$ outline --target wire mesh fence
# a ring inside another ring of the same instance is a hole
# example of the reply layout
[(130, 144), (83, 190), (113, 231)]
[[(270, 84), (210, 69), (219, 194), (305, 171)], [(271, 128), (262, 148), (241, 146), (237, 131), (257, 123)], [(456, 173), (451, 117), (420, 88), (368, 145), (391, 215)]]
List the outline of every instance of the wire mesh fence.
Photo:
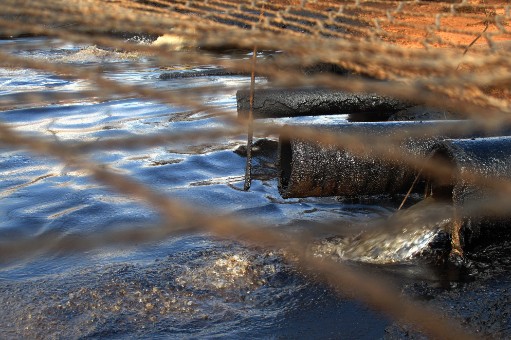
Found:
[[(510, 206), (506, 199), (511, 191), (510, 178), (476, 168), (461, 170), (443, 157), (424, 157), (411, 154), (399, 146), (403, 135), (371, 136), (359, 133), (341, 134), (298, 126), (285, 127), (262, 121), (250, 121), (234, 117), (231, 111), (205, 102), (203, 97), (227, 93), (224, 84), (200, 85), (192, 89), (133, 84), (108, 76), (117, 71), (135, 71), (150, 67), (166, 69), (174, 65), (213, 66), (225, 72), (268, 78), (268, 84), (251, 82), (251, 88), (282, 88), (311, 87), (358, 93), (374, 93), (408, 102), (450, 111), (474, 124), (444, 127), (450, 132), (457, 129), (467, 133), (476, 128), (491, 131), (509, 123), (511, 67), (510, 23), (511, 7), (504, 1), (239, 1), (91, 0), (75, 2), (51, 0), (37, 2), (4, 0), (0, 17), (0, 34), (3, 38), (45, 36), (35, 44), (61, 46), (67, 43), (87, 44), (144, 57), (144, 61), (137, 57), (122, 65), (102, 63), (98, 66), (82, 67), (49, 59), (28, 58), (19, 53), (21, 45), (0, 50), (0, 66), (9, 69), (29, 69), (85, 82), (83, 88), (73, 91), (31, 90), (3, 95), (0, 103), (2, 110), (23, 107), (43, 107), (50, 104), (138, 97), (187, 108), (193, 112), (201, 112), (222, 122), (222, 127), (198, 131), (144, 135), (82, 142), (55, 141), (48, 136), (22, 133), (16, 126), (0, 122), (0, 142), (6, 148), (27, 150), (37, 155), (52, 157), (70, 167), (84, 170), (102, 185), (149, 205), (161, 215), (164, 223), (146, 228), (133, 227), (86, 236), (76, 236), (23, 238), (1, 242), (0, 260), (5, 263), (44, 253), (76, 252), (114, 244), (130, 244), (155, 241), (175, 234), (199, 231), (254, 244), (285, 249), (289, 261), (304, 271), (314, 273), (340, 293), (346, 293), (401, 322), (409, 324), (431, 336), (445, 338), (470, 338), (470, 331), (419, 303), (402, 296), (390, 285), (366, 272), (355, 271), (345, 264), (313, 256), (307, 250), (314, 239), (306, 234), (291, 239), (282, 232), (241, 219), (201, 211), (93, 160), (97, 150), (138, 149), (175, 143), (184, 144), (243, 134), (249, 123), (255, 136), (278, 135), (341, 148), (357, 155), (376, 154), (390, 164), (410, 166), (435, 183), (442, 183), (448, 178), (488, 191), (484, 198), (463, 205), (463, 214), (506, 216)], [(439, 222), (453, 216), (451, 211), (426, 210), (424, 215)], [(344, 72), (308, 72), (318, 65), (333, 65)], [(235, 51), (253, 51), (254, 58), (236, 57)], [(433, 127), (434, 131), (419, 130), (418, 135), (441, 133), (442, 127)], [(388, 227), (386, 221), (376, 220), (379, 229)], [(255, 58), (258, 51), (267, 51), (267, 55)], [(227, 53), (232, 57), (218, 57)]]

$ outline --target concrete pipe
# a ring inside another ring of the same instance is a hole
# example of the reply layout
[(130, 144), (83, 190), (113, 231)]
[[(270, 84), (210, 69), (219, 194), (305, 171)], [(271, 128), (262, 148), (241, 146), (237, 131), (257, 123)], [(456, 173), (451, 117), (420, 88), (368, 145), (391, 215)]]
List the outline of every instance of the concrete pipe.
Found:
[[(281, 137), (279, 143), (279, 190), (283, 198), (321, 196), (342, 196), (354, 198), (388, 194), (397, 194), (406, 193), (415, 179), (418, 170), (404, 164), (397, 164), (387, 160), (372, 151), (365, 155), (358, 155), (339, 147), (297, 138), (287, 139)], [(397, 147), (403, 152), (416, 156), (425, 157), (435, 143), (446, 138), (459, 138), (489, 136), (509, 134), (509, 128), (502, 128), (497, 131), (485, 131), (477, 128), (472, 121), (428, 121), (426, 122), (390, 122), (347, 124), (332, 126), (314, 126), (318, 131), (318, 136), (324, 131), (340, 134), (352, 134), (367, 136), (377, 143), (379, 138), (390, 137), (397, 139)], [(424, 190), (423, 181), (413, 186), (419, 192)], [(375, 149), (368, 145), (369, 149)]]
[[(414, 105), (402, 102), (395, 99), (380, 96), (373, 94), (359, 94), (314, 88), (300, 88), (298, 89), (265, 89), (255, 90), (253, 106), (253, 115), (254, 119), (308, 116), (330, 115), (341, 114), (365, 115), (372, 120), (385, 121), (393, 114)], [(250, 107), (250, 90), (239, 90), (236, 95), (237, 99), (237, 110), (239, 118), (247, 118)]]
[[(509, 195), (509, 190), (505, 191), (511, 184), (511, 137), (495, 137), (489, 138), (450, 140), (439, 141), (433, 145), (431, 154), (433, 159), (444, 161), (454, 169), (454, 177), (441, 181), (432, 179), (431, 193), (433, 197), (451, 201), (459, 213), (461, 232), (461, 245), (464, 250), (470, 250), (477, 246), (483, 246), (510, 234), (511, 214)], [(477, 174), (482, 181), (474, 182), (466, 180), (468, 174)], [(498, 183), (503, 180), (508, 182), (503, 184)]]

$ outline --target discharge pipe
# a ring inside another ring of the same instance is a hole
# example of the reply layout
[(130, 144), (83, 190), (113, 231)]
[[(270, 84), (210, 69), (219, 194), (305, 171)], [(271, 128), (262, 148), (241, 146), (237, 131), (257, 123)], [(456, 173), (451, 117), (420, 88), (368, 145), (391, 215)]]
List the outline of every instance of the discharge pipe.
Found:
[[(457, 210), (460, 219), (461, 235), (461, 244), (464, 250), (470, 250), (477, 246), (486, 245), (495, 240), (509, 236), (509, 229), (511, 218), (511, 210), (509, 194), (500, 190), (511, 185), (511, 137), (493, 137), (489, 138), (448, 140), (439, 141), (432, 146), (430, 156), (437, 161), (443, 161), (455, 171), (451, 179), (440, 180), (432, 180), (430, 194), (434, 197), (450, 201)], [(468, 174), (477, 174), (483, 181), (474, 182), (466, 180)], [(508, 181), (500, 185), (498, 181)]]
[[(411, 107), (413, 104), (403, 102), (395, 99), (374, 94), (357, 94), (349, 92), (343, 92), (317, 88), (298, 88), (296, 89), (261, 89), (255, 90), (253, 106), (253, 118), (255, 119), (326, 115), (347, 114), (365, 115), (372, 118), (372, 120), (386, 120), (393, 114), (404, 109)], [(238, 117), (247, 119), (250, 108), (250, 90), (238, 90), (236, 94)]]
[[(316, 141), (293, 138), (289, 139), (281, 137), (279, 141), (279, 191), (283, 198), (304, 197), (341, 196), (354, 198), (390, 194), (403, 194), (409, 190), (419, 170), (404, 164), (397, 164), (378, 155), (371, 144), (364, 146), (371, 150), (365, 155), (356, 154), (344, 148), (333, 145), (326, 145)], [(387, 122), (332, 125), (318, 125), (311, 127), (318, 130), (318, 137), (325, 131), (332, 133), (365, 136), (374, 143), (385, 143), (385, 139), (392, 137), (396, 142), (388, 146), (389, 150), (396, 148), (415, 157), (426, 157), (435, 143), (448, 138), (459, 138), (509, 135), (510, 129), (506, 127), (488, 131), (479, 128), (473, 121), (425, 121), (423, 122)], [(424, 190), (424, 181), (419, 181), (414, 187), (417, 193)]]

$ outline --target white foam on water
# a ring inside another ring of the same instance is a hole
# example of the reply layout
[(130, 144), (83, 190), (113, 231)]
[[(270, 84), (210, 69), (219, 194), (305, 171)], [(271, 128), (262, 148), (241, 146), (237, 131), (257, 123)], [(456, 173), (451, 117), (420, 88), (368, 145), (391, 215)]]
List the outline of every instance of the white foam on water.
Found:
[(431, 197), (407, 209), (399, 212), (384, 222), (384, 227), (378, 227), (374, 229), (361, 232), (355, 236), (339, 237), (324, 241), (312, 248), (316, 256), (332, 256), (341, 260), (379, 264), (402, 263), (412, 260), (423, 252), (441, 231), (447, 229), (451, 222), (450, 214), (451, 206), (437, 203)]

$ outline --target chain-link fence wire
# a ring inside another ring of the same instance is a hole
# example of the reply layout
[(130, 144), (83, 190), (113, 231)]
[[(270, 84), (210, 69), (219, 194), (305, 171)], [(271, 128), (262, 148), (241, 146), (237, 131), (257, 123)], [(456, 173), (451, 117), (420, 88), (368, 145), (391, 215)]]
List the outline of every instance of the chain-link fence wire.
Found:
[[(93, 0), (74, 2), (51, 0), (38, 2), (4, 0), (0, 17), (0, 35), (4, 37), (30, 35), (43, 35), (49, 38), (40, 44), (86, 43), (147, 56), (152, 66), (165, 68), (169, 65), (213, 65), (232, 72), (270, 78), (272, 87), (313, 86), (345, 91), (374, 93), (452, 111), (473, 121), (476, 128), (492, 129), (510, 121), (511, 50), (509, 24), (511, 6), (504, 1), (192, 1), (109, 1)], [(408, 323), (433, 336), (457, 338), (470, 336), (456, 322), (402, 296), (386, 283), (343, 265), (314, 257), (304, 251), (313, 239), (307, 235), (291, 240), (283, 234), (230, 217), (209, 215), (190, 207), (130, 178), (110, 171), (88, 158), (87, 153), (102, 149), (141, 148), (172, 143), (191, 143), (240, 134), (246, 127), (247, 122), (232, 118), (232, 112), (204, 103), (203, 96), (226, 91), (223, 87), (211, 85), (186, 89), (164, 89), (121, 82), (104, 76), (109, 71), (115, 71), (118, 66), (105, 63), (98, 67), (81, 68), (48, 60), (24, 58), (8, 49), (0, 51), (0, 66), (11, 68), (27, 68), (87, 82), (90, 86), (73, 92), (35, 91), (3, 95), (0, 107), (4, 109), (92, 98), (99, 100), (113, 98), (142, 97), (207, 113), (225, 121), (225, 128), (199, 133), (185, 132), (66, 144), (41, 137), (23, 135), (4, 123), (0, 123), (0, 141), (4, 146), (28, 150), (38, 155), (51, 156), (70, 166), (86, 170), (99, 182), (127, 196), (141, 200), (160, 212), (166, 223), (148, 228), (128, 228), (99, 235), (54, 237), (50, 235), (38, 238), (14, 240), (3, 244), (0, 250), (0, 260), (5, 261), (27, 257), (43, 252), (73, 252), (112, 244), (149, 242), (181, 232), (206, 231), (222, 237), (286, 249), (290, 260), (303, 270), (313, 272), (342, 293), (347, 293), (402, 322)], [(256, 121), (253, 126), (256, 135), (278, 134), (340, 146), (354, 153), (363, 154), (371, 150), (390, 162), (412, 166), (434, 178), (452, 178), (458, 171), (436, 160), (410, 156), (398, 147), (394, 137), (341, 135), (304, 128), (284, 128)], [(489, 178), (475, 171), (461, 173), (463, 181), (490, 188), (496, 193), (494, 198), (465, 208), (474, 213), (485, 212), (490, 206), (495, 214), (506, 214), (510, 205), (502, 198), (511, 193), (511, 181), (504, 179)], [(271, 58), (259, 58), (254, 65), (249, 59), (218, 58), (216, 52), (234, 49), (252, 51), (255, 47), (260, 51), (279, 51)], [(309, 74), (303, 71), (306, 67), (322, 63), (333, 64), (360, 76), (347, 77), (331, 73)], [(168, 44), (150, 44), (125, 38), (137, 35), (151, 41), (164, 35)], [(132, 70), (147, 68), (135, 60), (129, 63)], [(445, 216), (433, 210), (430, 218), (442, 220)]]

